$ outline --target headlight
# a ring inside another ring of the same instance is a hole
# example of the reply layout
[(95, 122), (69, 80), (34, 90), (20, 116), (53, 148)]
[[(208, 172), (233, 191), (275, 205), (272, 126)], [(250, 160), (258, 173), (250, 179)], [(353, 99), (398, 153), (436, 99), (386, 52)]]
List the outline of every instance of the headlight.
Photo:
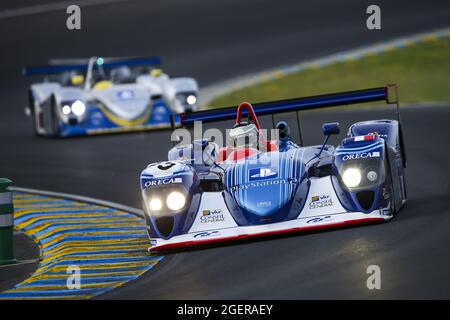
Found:
[(86, 110), (86, 106), (85, 105), (82, 101), (78, 100), (74, 102), (71, 107), (71, 111), (77, 116), (79, 116), (83, 115)]
[(149, 201), (149, 206), (151, 211), (157, 211), (161, 210), (162, 206), (162, 204), (161, 200), (157, 198), (154, 198)]
[(186, 102), (190, 105), (192, 105), (196, 103), (197, 101), (197, 97), (194, 95), (189, 95), (188, 97), (187, 95)]
[(360, 184), (361, 180), (361, 174), (359, 169), (353, 168), (349, 168), (345, 170), (342, 176), (343, 181), (347, 187), (351, 188), (356, 187)]
[(172, 210), (175, 211), (181, 210), (185, 205), (186, 201), (186, 197), (180, 192), (176, 191), (172, 191), (168, 196), (166, 200), (167, 207)]
[(378, 179), (378, 175), (377, 172), (373, 171), (369, 171), (367, 174), (367, 179), (372, 182), (374, 182)]
[(69, 105), (65, 105), (62, 107), (62, 111), (64, 115), (69, 115), (71, 112), (71, 107)]

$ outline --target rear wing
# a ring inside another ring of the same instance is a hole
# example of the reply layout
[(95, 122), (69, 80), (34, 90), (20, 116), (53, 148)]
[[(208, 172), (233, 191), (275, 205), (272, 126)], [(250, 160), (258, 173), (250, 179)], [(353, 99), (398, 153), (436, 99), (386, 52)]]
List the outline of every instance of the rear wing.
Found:
[[(23, 73), (25, 76), (38, 75), (46, 75), (55, 74), (72, 71), (86, 72), (89, 66), (89, 59), (54, 59), (49, 61), (49, 65), (43, 66), (31, 66), (23, 68)], [(134, 67), (145, 66), (161, 66), (161, 59), (158, 57), (138, 57), (116, 58), (104, 58), (98, 57), (96, 63), (96, 65), (100, 66), (105, 69), (109, 69), (124, 66)]]
[[(378, 101), (385, 101), (386, 104), (396, 104), (396, 116), (401, 126), (397, 84), (389, 84), (382, 87), (320, 95), (307, 97), (257, 103), (253, 104), (253, 109), (257, 116), (264, 115), (272, 115), (272, 126), (275, 127), (274, 114), (290, 112), (296, 112), (300, 144), (303, 145), (300, 123), (299, 111), (354, 104)], [(181, 127), (194, 124), (195, 121), (212, 122), (232, 119), (236, 117), (237, 111), (237, 106), (202, 111), (190, 113), (172, 114), (170, 116), (172, 130)], [(241, 116), (249, 116), (249, 109), (242, 109)]]
[[(390, 84), (383, 87), (372, 88), (361, 90), (336, 93), (306, 97), (258, 103), (253, 104), (253, 108), (257, 116), (264, 115), (271, 115), (280, 113), (301, 111), (336, 106), (377, 101), (384, 101), (388, 104), (396, 104), (397, 119), (400, 116), (399, 111), (397, 88), (397, 84)], [(172, 130), (176, 128), (176, 123), (179, 126), (192, 125), (195, 121), (212, 122), (232, 119), (236, 117), (236, 106), (202, 111), (190, 113), (172, 114), (171, 119)], [(248, 117), (248, 110), (243, 110), (242, 115)]]

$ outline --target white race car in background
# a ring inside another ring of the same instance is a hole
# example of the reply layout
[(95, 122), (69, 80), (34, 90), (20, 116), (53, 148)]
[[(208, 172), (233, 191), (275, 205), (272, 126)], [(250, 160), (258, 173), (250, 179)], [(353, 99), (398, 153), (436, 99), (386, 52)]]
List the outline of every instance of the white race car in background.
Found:
[(109, 58), (93, 57), (89, 59), (73, 59), (51, 60), (48, 66), (27, 67), (24, 71), (25, 75), (45, 75), (43, 82), (31, 84), (29, 95), (29, 106), (26, 113), (32, 116), (35, 134), (40, 135), (65, 137), (69, 136), (104, 133), (122, 131), (131, 131), (170, 127), (170, 114), (175, 113), (197, 111), (198, 83), (192, 78), (171, 78), (160, 69), (160, 59), (155, 57), (145, 58)]

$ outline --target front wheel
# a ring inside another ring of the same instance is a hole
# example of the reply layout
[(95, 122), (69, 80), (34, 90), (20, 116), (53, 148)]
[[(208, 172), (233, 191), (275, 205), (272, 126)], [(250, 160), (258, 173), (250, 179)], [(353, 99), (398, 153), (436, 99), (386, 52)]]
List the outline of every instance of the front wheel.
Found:
[(41, 136), (41, 135), (38, 130), (38, 121), (37, 117), (40, 116), (36, 114), (36, 110), (35, 101), (32, 93), (30, 90), (29, 97), (29, 107), (30, 115), (32, 122), (32, 126), (33, 132), (35, 136)]
[(387, 175), (386, 177), (387, 181), (386, 185), (389, 186), (390, 200), (390, 207), (391, 205), (390, 211), (391, 215), (395, 216), (398, 212), (402, 206), (401, 195), (402, 191), (402, 187), (399, 180), (400, 178), (398, 174), (397, 168), (395, 167), (396, 163), (394, 159), (395, 155), (389, 151), (388, 147), (386, 144), (385, 149), (386, 158), (385, 163), (387, 170)]
[(386, 184), (389, 188), (389, 199), (390, 197), (389, 204), (390, 208), (389, 209), (389, 213), (391, 216), (395, 216), (397, 212), (397, 208), (395, 199), (395, 191), (392, 178), (390, 164), (389, 166), (389, 161), (386, 161), (386, 167), (388, 168), (387, 177), (386, 175), (387, 182)]
[(52, 97), (49, 110), (48, 127), (48, 135), (52, 137), (57, 137), (60, 135), (60, 131), (59, 122), (60, 122), (57, 111), (57, 105), (56, 101), (54, 97)]

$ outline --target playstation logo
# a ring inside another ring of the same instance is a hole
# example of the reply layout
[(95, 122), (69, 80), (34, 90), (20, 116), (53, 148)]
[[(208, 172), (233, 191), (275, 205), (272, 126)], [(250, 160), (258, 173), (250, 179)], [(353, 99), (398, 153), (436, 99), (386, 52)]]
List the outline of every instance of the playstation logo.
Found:
[(269, 167), (271, 168), (257, 168), (249, 169), (249, 181), (263, 180), (268, 179), (277, 178), (278, 176), (278, 168), (274, 167)]

